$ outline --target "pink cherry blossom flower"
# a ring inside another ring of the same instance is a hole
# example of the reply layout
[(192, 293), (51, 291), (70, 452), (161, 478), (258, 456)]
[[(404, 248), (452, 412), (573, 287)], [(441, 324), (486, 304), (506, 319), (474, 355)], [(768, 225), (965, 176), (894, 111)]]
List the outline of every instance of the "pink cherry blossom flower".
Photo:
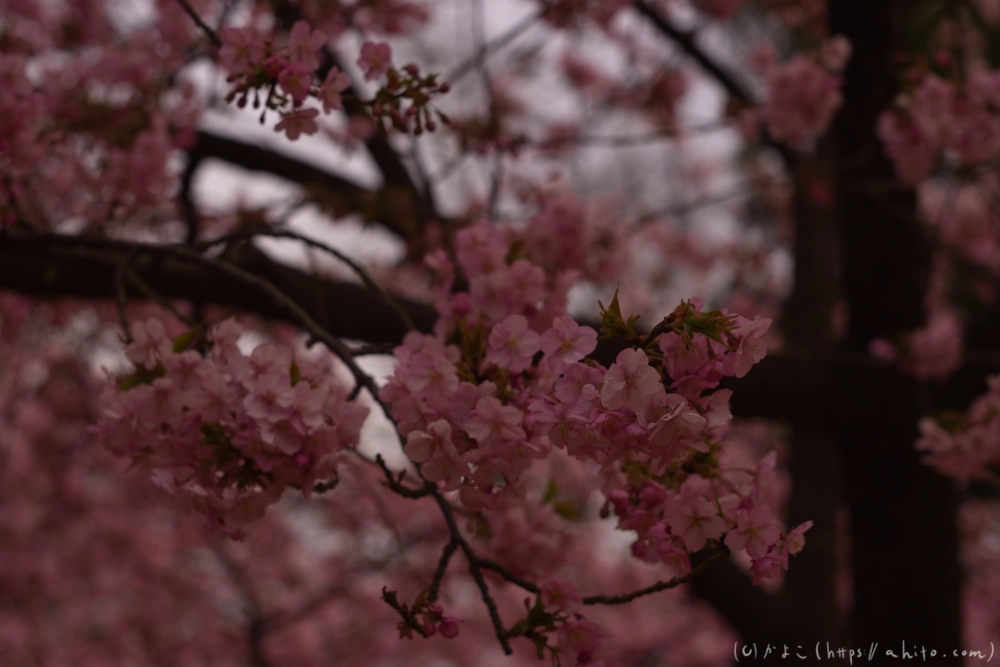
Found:
[(278, 82), (284, 92), (292, 97), (296, 107), (300, 105), (308, 97), (312, 84), (312, 74), (310, 69), (302, 62), (290, 62), (283, 68), (278, 76)]
[(815, 142), (826, 130), (843, 101), (840, 90), (841, 82), (840, 77), (831, 73), (803, 54), (798, 54), (786, 62), (772, 67), (768, 73), (768, 98), (762, 107), (763, 116), (771, 136), (801, 151), (811, 150)]
[(915, 184), (927, 178), (934, 170), (940, 158), (939, 144), (931, 139), (907, 114), (895, 109), (888, 109), (879, 116), (876, 128), (877, 135), (884, 145), (886, 153), (892, 161), (900, 179), (910, 184)]
[(782, 571), (787, 568), (787, 561), (779, 555), (771, 554), (753, 560), (751, 566), (751, 571), (753, 575), (753, 585), (758, 585), (764, 579), (780, 578)]
[(852, 46), (849, 40), (841, 35), (836, 35), (822, 44), (821, 51), (821, 59), (823, 63), (829, 70), (837, 72), (842, 71), (846, 65), (852, 53)]
[(784, 541), (784, 546), (783, 553), (794, 555), (802, 551), (805, 545), (805, 539), (804, 535), (813, 525), (813, 521), (807, 521), (789, 531)]
[(666, 538), (659, 541), (656, 546), (661, 560), (665, 563), (675, 568), (677, 575), (682, 576), (688, 574), (691, 570), (690, 558), (688, 553), (675, 544), (673, 539)]
[(754, 320), (740, 325), (733, 331), (733, 335), (740, 341), (735, 352), (735, 367), (734, 372), (737, 379), (745, 376), (753, 365), (761, 361), (766, 355), (767, 349), (762, 337), (771, 325), (772, 319), (755, 316)]
[(289, 55), (291, 60), (303, 63), (309, 71), (315, 70), (319, 65), (318, 51), (325, 45), (329, 37), (322, 31), (310, 31), (310, 27), (306, 21), (300, 20), (293, 25), (289, 35)]
[(718, 509), (704, 497), (691, 498), (684, 502), (673, 505), (665, 517), (670, 525), (672, 532), (683, 539), (685, 547), (691, 552), (696, 552), (704, 547), (708, 539), (718, 539), (726, 530), (726, 524), (722, 517), (718, 516)]
[(277, 123), (274, 130), (278, 132), (284, 131), (290, 140), (295, 141), (303, 134), (315, 134), (319, 129), (315, 119), (319, 114), (318, 109), (306, 109), (283, 114), (282, 120)]
[(412, 356), (408, 365), (409, 375), (405, 382), (407, 389), (415, 394), (423, 394), (429, 398), (440, 397), (447, 399), (458, 389), (459, 379), (454, 363), (446, 355), (440, 344), (435, 341), (433, 345), (428, 345)]
[(223, 65), (233, 72), (245, 72), (264, 58), (265, 46), (251, 28), (226, 28), (218, 34), (223, 43), (218, 55)]
[(391, 66), (392, 54), (390, 46), (386, 43), (382, 42), (377, 43), (369, 42), (365, 42), (362, 46), (360, 52), (360, 57), (357, 62), (359, 66), (365, 74), (365, 81), (373, 81), (377, 80), (389, 70)]
[(758, 505), (751, 510), (741, 512), (737, 520), (737, 527), (729, 531), (725, 540), (726, 546), (735, 551), (744, 549), (751, 558), (761, 558), (767, 554), (769, 547), (776, 543), (780, 537), (781, 532), (778, 526), (772, 522), (772, 511), (768, 506)]
[(420, 463), (427, 461), (445, 448), (445, 443), (451, 443), (452, 430), (451, 426), (447, 420), (441, 419), (432, 423), (427, 427), (427, 431), (411, 431), (407, 436), (407, 442), (404, 448), (409, 458), (415, 462)]
[(583, 602), (574, 585), (570, 581), (559, 578), (549, 578), (541, 583), (541, 597), (545, 610), (550, 613), (560, 612), (567, 615), (583, 612)]
[(576, 665), (586, 665), (591, 664), (596, 654), (603, 644), (607, 634), (598, 623), (589, 619), (583, 618), (578, 620), (569, 622), (559, 626), (557, 635), (559, 648), (575, 660)]
[(499, 367), (515, 372), (525, 371), (531, 364), (533, 355), (539, 350), (540, 338), (539, 334), (529, 329), (527, 319), (522, 315), (510, 315), (494, 326), (488, 339), (489, 347), (484, 362), (495, 364)]
[(648, 358), (643, 350), (626, 349), (618, 354), (616, 361), (606, 373), (600, 395), (603, 406), (612, 410), (622, 407), (627, 407), (637, 413), (643, 413), (654, 395), (664, 391), (658, 372), (648, 365)]
[(349, 77), (337, 68), (331, 68), (319, 90), (318, 97), (322, 101), (324, 113), (329, 113), (334, 110), (343, 110), (343, 104), (341, 93), (350, 87), (351, 83)]
[(257, 420), (275, 423), (290, 416), (292, 412), (292, 405), (294, 398), (294, 392), (290, 384), (286, 373), (270, 373), (259, 378), (254, 389), (244, 400), (244, 406), (249, 416)]
[(563, 364), (578, 362), (596, 349), (597, 341), (597, 332), (586, 326), (580, 326), (571, 316), (566, 315), (553, 319), (552, 328), (543, 333), (540, 344), (542, 352), (557, 359)]
[(171, 341), (167, 338), (165, 330), (162, 324), (159, 320), (152, 319), (146, 322), (138, 322), (132, 328), (133, 341), (125, 350), (126, 356), (137, 365), (152, 369), (156, 364), (158, 358), (165, 358), (172, 353)]
[(492, 396), (484, 396), (477, 401), (474, 411), (465, 424), (466, 431), (473, 438), (485, 446), (498, 442), (502, 439), (510, 440), (521, 439), (526, 436), (525, 431), (520, 426), (523, 416), (520, 410), (513, 406), (505, 406), (496, 398)]
[(732, 414), (730, 410), (729, 403), (732, 394), (732, 390), (726, 389), (716, 391), (707, 397), (696, 402), (704, 414), (705, 421), (708, 428), (717, 429), (724, 426), (730, 422), (732, 418)]

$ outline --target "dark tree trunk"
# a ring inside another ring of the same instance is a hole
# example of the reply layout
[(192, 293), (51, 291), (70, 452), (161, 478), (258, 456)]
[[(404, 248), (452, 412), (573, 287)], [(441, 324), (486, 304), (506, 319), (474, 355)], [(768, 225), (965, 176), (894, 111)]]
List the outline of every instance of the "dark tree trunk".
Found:
[[(960, 572), (958, 563), (957, 498), (953, 483), (940, 477), (919, 462), (914, 448), (918, 420), (930, 407), (922, 384), (900, 378), (898, 387), (876, 397), (876, 401), (843, 415), (845, 489), (851, 515), (853, 552), (854, 598), (851, 643), (866, 650), (877, 641), (877, 664), (897, 664), (884, 656), (887, 648), (899, 655), (904, 645), (949, 652), (961, 647)], [(875, 135), (878, 114), (890, 104), (896, 92), (894, 53), (901, 49), (915, 3), (910, 0), (832, 0), (828, 4), (832, 34), (845, 34), (855, 49), (846, 73), (845, 102), (830, 133), (838, 151), (837, 215), (841, 238), (843, 286), (849, 309), (848, 348), (863, 352), (872, 338), (892, 335), (922, 326), (929, 265), (929, 243), (917, 216), (915, 191), (899, 185)], [(961, 658), (939, 658), (935, 664), (961, 665)], [(832, 404), (829, 409), (835, 412), (847, 406)]]

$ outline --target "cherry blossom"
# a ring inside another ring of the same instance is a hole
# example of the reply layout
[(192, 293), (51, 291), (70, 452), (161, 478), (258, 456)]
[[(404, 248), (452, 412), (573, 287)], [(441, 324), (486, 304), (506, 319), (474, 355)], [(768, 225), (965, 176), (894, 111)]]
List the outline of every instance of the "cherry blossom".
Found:
[(484, 361), (494, 363), (499, 366), (515, 372), (523, 371), (531, 364), (533, 355), (539, 350), (540, 337), (537, 333), (528, 329), (527, 319), (521, 315), (511, 315), (495, 325), (492, 330), (489, 337), (489, 350)]
[(226, 28), (219, 33), (224, 44), (218, 53), (222, 62), (229, 70), (236, 72), (246, 71), (264, 59), (265, 47), (257, 34), (250, 28)]
[(298, 139), (303, 134), (315, 134), (320, 129), (314, 119), (319, 115), (319, 111), (315, 109), (305, 109), (283, 114), (281, 119), (275, 126), (275, 131), (280, 132), (284, 131), (288, 138), (293, 141)]
[(602, 405), (610, 409), (626, 407), (638, 413), (644, 412), (646, 407), (656, 394), (664, 392), (658, 373), (648, 363), (648, 358), (642, 350), (623, 350), (609, 369), (604, 379), (600, 394)]
[(360, 49), (360, 56), (358, 63), (365, 75), (365, 81), (376, 81), (390, 69), (392, 60), (392, 54), (390, 46), (386, 43), (382, 42), (365, 42)]
[(293, 26), (289, 34), (289, 51), (292, 62), (301, 62), (308, 71), (315, 70), (319, 65), (318, 53), (328, 40), (328, 36), (320, 30), (312, 31), (307, 21), (297, 21)]
[(335, 67), (332, 67), (328, 73), (323, 83), (320, 87), (318, 97), (322, 101), (324, 113), (329, 113), (334, 110), (343, 110), (343, 103), (341, 97), (341, 93), (350, 87), (350, 80), (348, 76)]
[(771, 521), (773, 515), (771, 509), (763, 505), (759, 505), (748, 511), (744, 511), (739, 514), (737, 527), (729, 531), (724, 542), (730, 549), (739, 550), (745, 549), (752, 558), (759, 559), (764, 557), (767, 553), (769, 548), (777, 542), (780, 536), (780, 528)]
[(568, 316), (564, 316), (553, 319), (552, 328), (545, 331), (542, 335), (540, 343), (542, 352), (559, 360), (563, 365), (579, 361), (595, 350), (597, 343), (597, 333), (589, 327), (581, 326)]
[[(312, 73), (306, 64), (300, 61), (293, 61), (285, 65), (278, 76), (278, 81), (283, 91), (291, 96), (296, 106), (301, 105), (308, 95), (312, 84)], [(294, 138), (289, 135), (290, 140)]]

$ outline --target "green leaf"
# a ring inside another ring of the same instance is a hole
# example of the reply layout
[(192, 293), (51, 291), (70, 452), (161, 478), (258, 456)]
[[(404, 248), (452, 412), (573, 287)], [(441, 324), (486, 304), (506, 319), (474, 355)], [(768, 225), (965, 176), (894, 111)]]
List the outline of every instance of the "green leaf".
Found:
[(950, 434), (960, 434), (966, 432), (969, 427), (968, 419), (963, 413), (952, 410), (943, 410), (931, 414), (931, 416), (938, 425), (944, 430)]
[(179, 354), (187, 350), (193, 342), (199, 331), (199, 327), (195, 327), (182, 333), (173, 339), (172, 344), (172, 349), (175, 354)]
[(521, 619), (512, 626), (508, 632), (508, 636), (511, 637), (522, 636), (526, 632), (528, 627), (525, 619)]
[(301, 370), (293, 354), (291, 363), (290, 368), (290, 380), (293, 387), (301, 380)]
[(554, 500), (558, 492), (558, 486), (554, 479), (550, 479), (546, 488), (542, 501), (543, 504), (548, 504)]
[(557, 514), (568, 521), (576, 523), (582, 522), (585, 518), (579, 506), (571, 500), (564, 500), (554, 503), (553, 508)]
[(118, 387), (119, 391), (126, 391), (142, 384), (151, 385), (155, 379), (165, 376), (166, 371), (161, 361), (157, 360), (156, 366), (151, 370), (139, 366), (132, 374), (125, 376), (118, 381)]

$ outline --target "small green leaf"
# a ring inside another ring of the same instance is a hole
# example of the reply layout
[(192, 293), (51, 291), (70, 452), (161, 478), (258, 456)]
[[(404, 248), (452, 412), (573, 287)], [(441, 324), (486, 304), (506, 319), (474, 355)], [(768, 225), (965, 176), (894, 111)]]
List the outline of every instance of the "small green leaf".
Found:
[(199, 330), (199, 327), (195, 327), (182, 333), (173, 339), (172, 344), (172, 349), (175, 354), (179, 354), (188, 349), (193, 342)]
[(558, 486), (554, 479), (550, 479), (546, 488), (542, 501), (543, 504), (548, 504), (554, 500), (558, 492)]
[(132, 374), (125, 376), (118, 381), (118, 387), (119, 391), (126, 391), (142, 384), (151, 385), (155, 379), (165, 376), (166, 370), (161, 361), (157, 360), (156, 366), (151, 370), (141, 367), (137, 368)]
[(527, 624), (525, 619), (517, 621), (508, 631), (508, 636), (511, 637), (522, 636), (527, 630)]
[(554, 511), (560, 516), (568, 521), (576, 523), (582, 522), (585, 518), (581, 510), (576, 503), (569, 500), (564, 500), (555, 503), (553, 506)]

